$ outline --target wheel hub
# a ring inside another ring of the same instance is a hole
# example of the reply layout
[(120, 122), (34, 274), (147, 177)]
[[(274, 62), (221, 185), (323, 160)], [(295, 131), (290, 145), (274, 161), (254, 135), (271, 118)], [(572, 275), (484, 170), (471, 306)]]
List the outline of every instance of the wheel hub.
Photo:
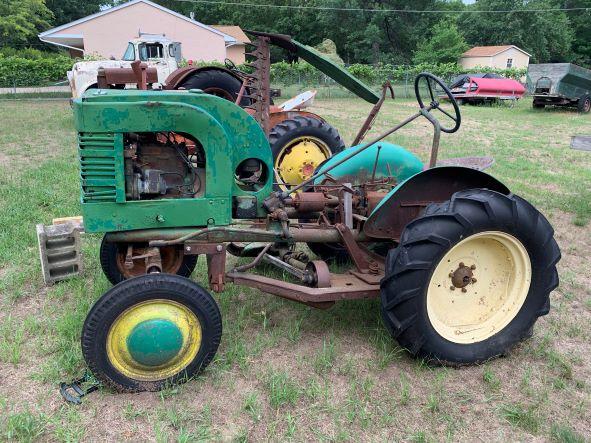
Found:
[[(498, 231), (485, 231), (465, 238), (450, 249), (441, 259), (435, 269), (428, 286), (427, 295), (427, 311), (431, 325), (440, 335), (451, 342), (467, 344), (485, 340), (501, 330), (517, 315), (526, 299), (531, 280), (532, 267), (527, 251), (521, 242), (509, 234)], [(477, 268), (479, 276), (475, 278)]]
[(460, 262), (456, 270), (451, 272), (450, 272), (449, 276), (453, 285), (449, 289), (460, 288), (466, 293), (465, 287), (472, 283), (476, 282), (473, 271), (477, 268), (473, 263), (471, 266), (467, 266), (462, 262)]
[(106, 348), (110, 363), (121, 373), (132, 379), (146, 381), (155, 381), (164, 379), (179, 373), (196, 357), (201, 345), (201, 325), (195, 314), (185, 306), (172, 300), (160, 299), (135, 304), (119, 315), (110, 328), (107, 337)]
[(317, 166), (331, 156), (330, 150), (324, 142), (314, 137), (301, 137), (293, 140), (281, 150), (276, 159), (275, 166), (277, 173), (279, 182), (291, 185), (296, 185), (312, 176)]

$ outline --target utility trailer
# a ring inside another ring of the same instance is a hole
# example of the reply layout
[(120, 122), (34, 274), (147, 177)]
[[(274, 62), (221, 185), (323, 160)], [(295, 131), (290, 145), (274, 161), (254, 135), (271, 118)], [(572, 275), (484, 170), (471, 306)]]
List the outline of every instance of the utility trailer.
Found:
[(528, 89), (532, 92), (534, 108), (543, 108), (546, 106), (561, 106), (576, 107), (579, 113), (587, 113), (591, 111), (591, 70), (569, 63), (550, 63), (546, 64), (537, 64), (529, 65), (528, 72)]

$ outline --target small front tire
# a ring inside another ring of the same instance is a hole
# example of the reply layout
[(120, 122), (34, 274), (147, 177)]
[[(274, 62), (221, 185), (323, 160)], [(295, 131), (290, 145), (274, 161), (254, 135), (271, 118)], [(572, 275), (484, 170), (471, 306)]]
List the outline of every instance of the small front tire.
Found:
[(198, 284), (180, 276), (164, 274), (151, 274), (124, 281), (107, 291), (93, 306), (84, 323), (81, 340), (83, 356), (92, 373), (101, 381), (119, 391), (133, 392), (142, 391), (155, 391), (177, 383), (186, 381), (200, 372), (211, 362), (219, 346), (222, 330), (221, 314), (213, 297)]

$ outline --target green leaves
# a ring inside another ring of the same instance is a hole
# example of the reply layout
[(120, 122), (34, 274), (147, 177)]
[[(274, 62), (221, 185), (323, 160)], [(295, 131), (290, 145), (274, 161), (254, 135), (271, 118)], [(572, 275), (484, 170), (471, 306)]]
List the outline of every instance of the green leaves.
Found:
[(53, 16), (51, 12), (46, 6), (44, 0), (3, 0), (0, 4), (0, 46), (13, 46), (26, 44), (36, 38), (38, 32), (49, 27), (49, 23)]
[(26, 58), (18, 56), (5, 56), (0, 53), (0, 87), (29, 86), (44, 86), (66, 78), (66, 72), (71, 69), (75, 61), (69, 57), (64, 55), (59, 55), (34, 59)]

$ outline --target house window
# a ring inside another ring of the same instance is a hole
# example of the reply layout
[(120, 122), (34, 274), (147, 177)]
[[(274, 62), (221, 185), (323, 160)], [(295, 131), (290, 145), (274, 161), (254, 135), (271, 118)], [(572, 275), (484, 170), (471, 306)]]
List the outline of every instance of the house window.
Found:
[(506, 67), (508, 68), (512, 68), (513, 64), (513, 60), (512, 58), (508, 58), (507, 61)]

